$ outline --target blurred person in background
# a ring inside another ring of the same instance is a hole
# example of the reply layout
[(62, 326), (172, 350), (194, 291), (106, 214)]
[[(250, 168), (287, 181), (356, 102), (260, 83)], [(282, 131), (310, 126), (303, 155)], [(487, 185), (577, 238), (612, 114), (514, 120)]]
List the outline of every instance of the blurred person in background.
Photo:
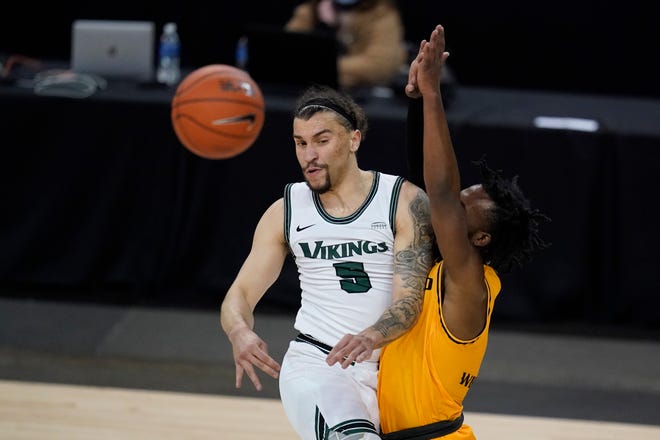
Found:
[(400, 73), (403, 65), (407, 71), (408, 53), (406, 46), (403, 22), (395, 0), (308, 0), (295, 8), (292, 16), (286, 24), (284, 29), (294, 32), (329, 32), (335, 34), (342, 50), (338, 57), (339, 85), (344, 88), (382, 86), (388, 86)]

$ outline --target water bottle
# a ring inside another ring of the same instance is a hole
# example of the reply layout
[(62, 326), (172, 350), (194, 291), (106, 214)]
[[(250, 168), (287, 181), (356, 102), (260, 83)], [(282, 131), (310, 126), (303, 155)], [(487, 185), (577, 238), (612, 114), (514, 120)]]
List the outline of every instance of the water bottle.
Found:
[(241, 36), (238, 40), (236, 45), (235, 52), (235, 63), (236, 67), (244, 70), (247, 68), (248, 60), (248, 40), (246, 36)]
[(176, 23), (168, 22), (164, 26), (160, 39), (159, 52), (159, 61), (157, 71), (157, 82), (171, 86), (179, 82), (181, 76), (180, 63), (180, 40), (177, 31), (177, 27)]

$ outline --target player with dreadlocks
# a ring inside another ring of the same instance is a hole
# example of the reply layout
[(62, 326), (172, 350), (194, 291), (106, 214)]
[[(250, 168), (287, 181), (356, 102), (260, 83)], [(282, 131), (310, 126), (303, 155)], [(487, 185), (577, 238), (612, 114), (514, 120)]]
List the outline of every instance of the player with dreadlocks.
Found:
[[(427, 282), (422, 312), (413, 327), (401, 337), (387, 345), (381, 353), (378, 391), (382, 438), (388, 440), (475, 439), (472, 429), (463, 422), (463, 401), (480, 368), (486, 350), (492, 309), (501, 286), (498, 274), (515, 270), (530, 260), (535, 252), (549, 246), (539, 237), (539, 225), (550, 219), (531, 207), (518, 185), (517, 178), (507, 179), (499, 172), (489, 168), (483, 159), (478, 162), (483, 182), (461, 190), (460, 174), (447, 123), (440, 91), (441, 72), (449, 53), (445, 51), (444, 28), (437, 26), (428, 40), (421, 41), (418, 55), (411, 65), (406, 93), (411, 99), (408, 123), (410, 133), (422, 133), (424, 182), (430, 203), (432, 224), (441, 258), (431, 270)], [(414, 106), (421, 106), (422, 112), (415, 113)]]

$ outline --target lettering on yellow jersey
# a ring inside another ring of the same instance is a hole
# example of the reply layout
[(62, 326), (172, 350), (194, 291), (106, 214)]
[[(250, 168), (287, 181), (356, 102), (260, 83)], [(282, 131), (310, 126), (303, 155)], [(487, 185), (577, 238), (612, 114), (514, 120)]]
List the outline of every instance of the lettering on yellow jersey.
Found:
[(470, 387), (477, 376), (474, 376), (466, 372), (463, 372), (460, 382), (460, 384), (466, 386), (464, 387), (470, 388)]
[(356, 255), (371, 254), (388, 251), (388, 245), (384, 242), (376, 243), (366, 240), (360, 240), (352, 242), (347, 242), (329, 245), (324, 245), (323, 240), (314, 242), (313, 251), (309, 243), (303, 242), (299, 243), (304, 256), (308, 258), (330, 260), (334, 259), (352, 257)]

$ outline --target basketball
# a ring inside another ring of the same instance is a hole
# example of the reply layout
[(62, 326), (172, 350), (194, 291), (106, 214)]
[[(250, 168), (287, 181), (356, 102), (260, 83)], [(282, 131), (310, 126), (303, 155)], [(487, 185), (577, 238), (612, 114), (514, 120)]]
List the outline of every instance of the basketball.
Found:
[(263, 126), (265, 116), (264, 99), (259, 87), (246, 71), (230, 65), (214, 64), (195, 69), (179, 83), (171, 103), (171, 118), (174, 130), (180, 142), (191, 152), (206, 159), (225, 159), (234, 157), (246, 151), (257, 139)]

